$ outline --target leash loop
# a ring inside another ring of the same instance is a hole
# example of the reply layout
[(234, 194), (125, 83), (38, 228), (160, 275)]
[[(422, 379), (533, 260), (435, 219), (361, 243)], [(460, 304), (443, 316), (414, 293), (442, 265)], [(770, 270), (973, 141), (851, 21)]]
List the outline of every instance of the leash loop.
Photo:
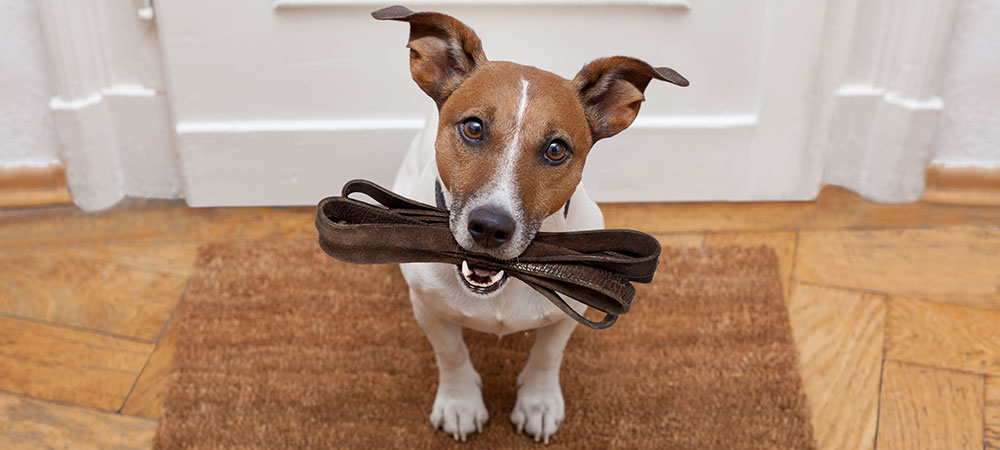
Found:
[[(530, 286), (571, 318), (592, 329), (606, 329), (615, 323), (618, 317), (628, 312), (636, 292), (632, 283), (650, 283), (656, 269), (661, 248), (657, 240), (650, 235), (632, 230), (598, 230), (552, 233), (540, 232), (522, 254), (514, 260), (501, 260), (481, 254), (469, 252), (458, 245), (449, 229), (449, 211), (403, 197), (367, 180), (352, 180), (344, 185), (341, 196), (324, 198), (318, 205), (315, 223), (319, 234), (319, 245), (330, 257), (346, 262), (360, 264), (396, 264), (417, 262), (459, 264), (464, 260), (500, 269)], [(571, 298), (605, 314), (602, 320), (593, 321), (576, 312), (563, 297)], [(376, 205), (349, 198), (352, 193), (362, 193), (377, 201)]]

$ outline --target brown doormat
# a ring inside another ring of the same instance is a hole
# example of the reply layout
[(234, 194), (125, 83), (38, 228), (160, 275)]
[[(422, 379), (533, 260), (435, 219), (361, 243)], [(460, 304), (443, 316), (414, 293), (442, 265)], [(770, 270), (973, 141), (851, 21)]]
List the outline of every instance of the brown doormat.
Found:
[[(526, 359), (532, 337), (527, 333), (502, 337), (466, 332), (474, 364), (482, 376), (484, 397), (491, 417), (484, 431), (463, 444), (430, 427), (429, 416), (438, 378), (432, 348), (412, 316), (405, 284), (396, 266), (355, 266), (332, 261), (311, 240), (212, 244), (202, 247), (189, 291), (177, 312), (174, 326), (179, 326), (174, 368), (155, 445), (159, 448), (542, 448), (525, 435), (518, 435), (507, 417), (516, 399), (515, 378)], [(566, 350), (561, 374), (567, 417), (548, 448), (768, 448), (804, 449), (814, 447), (806, 400), (801, 384), (774, 253), (766, 248), (665, 249), (655, 283), (640, 286), (632, 311), (606, 332), (578, 327)]]

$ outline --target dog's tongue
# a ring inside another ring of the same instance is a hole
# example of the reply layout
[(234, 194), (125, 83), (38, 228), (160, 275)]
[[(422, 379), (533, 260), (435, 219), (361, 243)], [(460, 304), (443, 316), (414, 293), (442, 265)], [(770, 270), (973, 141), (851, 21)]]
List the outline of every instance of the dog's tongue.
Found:
[(484, 268), (476, 267), (470, 267), (475, 276), (482, 277), (490, 277), (496, 274), (497, 271)]

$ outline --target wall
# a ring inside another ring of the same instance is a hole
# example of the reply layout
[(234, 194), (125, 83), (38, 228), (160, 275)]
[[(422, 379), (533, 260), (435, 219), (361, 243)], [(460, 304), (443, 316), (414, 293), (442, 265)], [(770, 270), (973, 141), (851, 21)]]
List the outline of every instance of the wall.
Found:
[(45, 49), (39, 25), (38, 14), (35, 1), (15, 0), (0, 0), (0, 27), (3, 37), (0, 41), (0, 168), (24, 166), (41, 166), (58, 162), (58, 148), (50, 117), (48, 105), (49, 99), (48, 80), (45, 62)]
[(943, 96), (944, 105), (943, 114), (933, 152), (933, 162), (951, 166), (1000, 166), (1000, 26), (1000, 2), (993, 0), (963, 0), (960, 5), (950, 46)]

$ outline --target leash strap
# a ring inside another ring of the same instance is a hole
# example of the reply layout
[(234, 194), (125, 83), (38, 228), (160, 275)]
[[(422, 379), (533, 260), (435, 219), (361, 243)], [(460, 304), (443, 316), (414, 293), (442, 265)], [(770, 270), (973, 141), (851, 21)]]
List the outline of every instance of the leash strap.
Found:
[[(353, 180), (344, 185), (341, 196), (324, 198), (318, 205), (316, 220), (320, 247), (331, 257), (346, 262), (360, 264), (393, 264), (423, 262), (458, 264), (465, 260), (474, 265), (500, 270), (529, 285), (570, 317), (589, 328), (604, 329), (614, 324), (618, 317), (628, 312), (635, 294), (633, 283), (650, 283), (657, 266), (660, 250), (659, 242), (650, 235), (632, 230), (599, 230), (553, 233), (539, 232), (521, 256), (513, 260), (501, 260), (465, 250), (458, 245), (449, 229), (449, 211), (408, 199), (366, 180)], [(572, 309), (562, 297), (569, 297), (605, 314), (601, 321), (592, 321)], [(363, 193), (380, 204), (376, 205), (349, 198), (352, 193)]]

